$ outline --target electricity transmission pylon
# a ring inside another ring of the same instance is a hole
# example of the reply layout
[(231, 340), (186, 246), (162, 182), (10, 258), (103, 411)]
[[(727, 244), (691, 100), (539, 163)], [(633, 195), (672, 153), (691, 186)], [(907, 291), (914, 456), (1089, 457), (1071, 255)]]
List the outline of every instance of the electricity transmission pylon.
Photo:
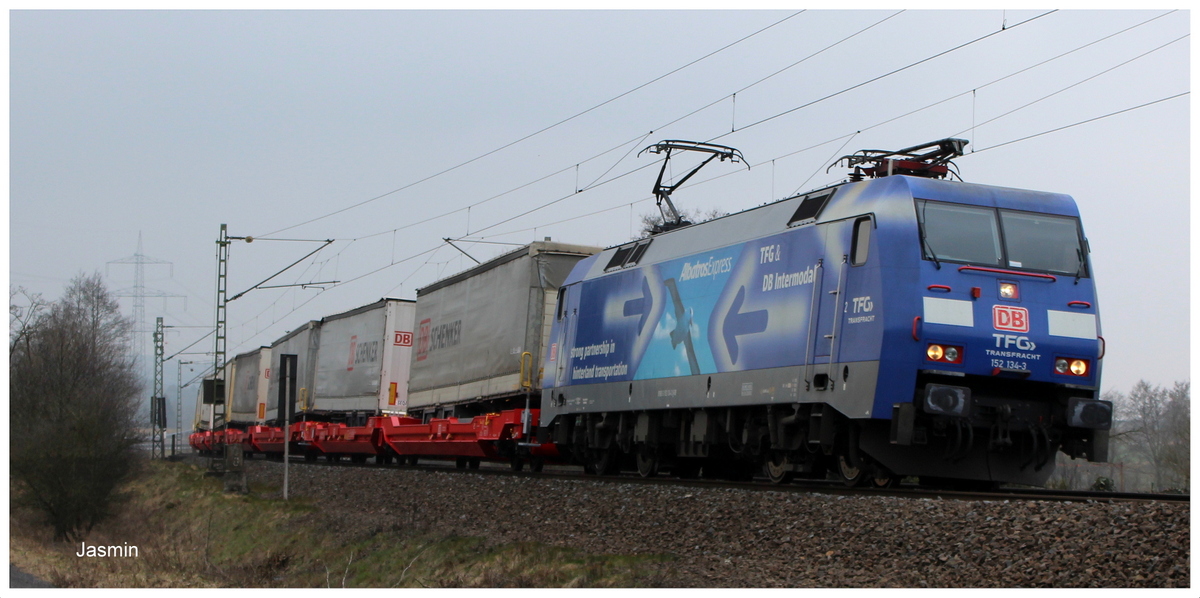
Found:
[(186, 300), (186, 296), (167, 292), (155, 289), (147, 289), (145, 285), (145, 266), (150, 265), (166, 265), (170, 267), (173, 276), (173, 262), (158, 259), (147, 256), (142, 253), (142, 237), (139, 231), (137, 250), (133, 256), (107, 262), (106, 269), (107, 276), (107, 265), (115, 264), (122, 265), (134, 265), (135, 279), (134, 286), (114, 291), (113, 295), (119, 297), (133, 297), (133, 316), (135, 347), (139, 368), (145, 368), (147, 343), (150, 339), (150, 330), (145, 320), (145, 297), (161, 297), (165, 300), (172, 297), (182, 297)]

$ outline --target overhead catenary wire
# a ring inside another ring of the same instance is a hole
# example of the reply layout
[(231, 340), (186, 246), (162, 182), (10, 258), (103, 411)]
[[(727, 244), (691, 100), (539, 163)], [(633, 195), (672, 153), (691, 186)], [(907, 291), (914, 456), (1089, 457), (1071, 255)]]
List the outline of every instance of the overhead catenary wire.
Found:
[(629, 151), (591, 184), (581, 188), (578, 184), (578, 166), (595, 160), (611, 152), (633, 143), (638, 144), (656, 130), (662, 130), (721, 103), (733, 95), (744, 92), (805, 62), (810, 59), (854, 38), (904, 12), (902, 10), (885, 17), (830, 44), (785, 67), (740, 88), (731, 94), (726, 94), (702, 106), (672, 120), (654, 127), (645, 135), (627, 140), (572, 165), (567, 166), (536, 179), (474, 203), (392, 229), (357, 237), (353, 240), (361, 240), (390, 233), (420, 225), (470, 209), (528, 187), (572, 170), (576, 171), (576, 182), (573, 188), (577, 193), (582, 192), (594, 187), (596, 183), (628, 156)]
[(388, 192), (315, 218), (267, 233), (265, 236), (289, 230), (351, 210), (436, 178), (487, 157), (562, 125), (646, 87), (760, 34), (806, 11), (801, 10), (692, 61), (598, 104), (497, 148), (453, 166)]
[(1048, 11), (1020, 22), (1006, 29), (997, 30), (951, 48), (859, 83), (790, 109), (765, 118), (740, 128), (733, 132), (720, 135), (709, 140), (711, 141), (725, 137), (733, 133), (738, 132), (764, 124), (773, 120), (862, 87), (912, 68), (1005, 32), (1013, 30), (1017, 27), (1057, 12), (1057, 9)]
[[(974, 89), (979, 89), (999, 82), (1017, 74), (1047, 63), (1055, 59), (1060, 58), (1080, 49), (1094, 44), (1119, 34), (1150, 22), (1169, 13), (1164, 13), (1148, 20), (1105, 37), (1056, 56), (1055, 57), (1025, 68), (977, 87)], [(576, 193), (572, 193), (558, 198), (540, 205), (524, 212), (470, 232), (477, 235), (479, 233), (494, 228), (503, 224), (530, 214), (573, 197)], [(972, 92), (974, 90), (968, 90), (924, 107), (858, 130), (858, 133), (874, 128), (931, 107)], [(957, 46), (952, 49), (940, 52), (932, 56), (910, 64), (909, 66), (894, 70), (888, 74), (893, 74), (920, 63), (926, 62), (934, 57), (941, 56), (956, 49), (960, 49), (981, 40), (996, 34), (998, 32), (994, 32)], [(589, 187), (585, 187), (584, 191), (613, 181), (641, 170), (657, 164), (657, 160), (649, 164), (633, 169), (606, 181), (595, 183)], [(775, 160), (818, 147), (841, 138), (842, 135), (829, 141), (824, 142), (787, 154), (773, 158)], [(876, 77), (863, 83), (857, 84), (839, 92), (826, 96), (826, 98), (835, 96), (847, 90), (859, 87), (871, 81), (878, 80), (887, 74)], [(780, 116), (794, 112), (799, 109), (812, 104), (811, 102), (783, 112), (760, 122), (764, 122)], [(1011, 30), (1021, 25), (1056, 11), (1049, 11), (1016, 24), (1006, 30)], [(728, 173), (702, 181), (698, 181), (688, 186), (693, 186), (737, 173)], [(460, 238), (465, 240), (470, 235)], [(742, 128), (744, 129), (754, 125), (749, 125)], [(623, 202), (621, 206), (628, 205)], [(609, 211), (606, 209), (600, 211)], [(567, 220), (575, 219), (574, 217)]]
[[(864, 131), (870, 128), (884, 124), (914, 113), (945, 102), (948, 101), (954, 97), (959, 97), (966, 93), (971, 93), (988, 85), (991, 85), (1007, 78), (1015, 76), (1020, 73), (1036, 67), (1062, 56), (1079, 50), (1085, 47), (1095, 44), (1119, 34), (1137, 27), (1171, 13), (1164, 13), (1164, 14), (1156, 16), (1151, 19), (1112, 34), (1098, 40), (1093, 41), (1068, 52), (1034, 65), (1010, 74), (981, 86), (976, 86), (975, 89), (957, 95), (924, 107), (884, 121), (863, 129)], [(994, 145), (983, 149), (991, 149), (1005, 145), (1007, 145), (1036, 137), (1082, 124), (1107, 117), (1154, 104), (1159, 102), (1168, 100), (1179, 96), (1173, 96), (1159, 100), (1119, 111), (1106, 115), (1083, 121), (1062, 127), (1060, 127), (1018, 139)], [(390, 263), (380, 268), (370, 271), (345, 282), (347, 283), (364, 278), (395, 265), (405, 262), (408, 258), (401, 260), (394, 260)], [(641, 169), (641, 167), (620, 175), (618, 175), (612, 179), (602, 182), (598, 178), (594, 183), (576, 192), (581, 192), (607, 183), (632, 173), (636, 172)], [(578, 193), (573, 193), (573, 194), (556, 199), (519, 215), (520, 216), (524, 216), (536, 211), (539, 209), (550, 206), (565, 200)], [(744, 130), (753, 126), (795, 111), (805, 106), (800, 106), (760, 121), (743, 127), (738, 130)], [(476, 234), (483, 231), (491, 229), (515, 218), (514, 217), (473, 231), (467, 231)], [(626, 200), (621, 203), (621, 205), (611, 208), (607, 208), (590, 213), (592, 215), (616, 209), (622, 208), (626, 205), (631, 205), (631, 203)], [(938, 54), (939, 55), (945, 54), (945, 53), (964, 46), (979, 40), (996, 34), (996, 31), (986, 36), (984, 36), (975, 40)], [(1035, 17), (1012, 26), (1007, 29), (1012, 29), (1023, 24), (1051, 13), (1045, 13)], [(542, 226), (550, 226), (559, 222), (563, 222), (571, 220), (575, 220), (587, 216), (582, 214), (581, 216), (577, 216), (545, 225), (539, 225)], [(784, 156), (794, 155), (795, 154), (818, 146), (811, 146), (807, 148), (786, 154)], [(926, 62), (934, 57), (931, 57), (903, 68), (908, 68), (921, 62)], [(414, 258), (433, 250), (431, 249), (411, 257)], [(871, 81), (867, 81), (859, 84), (853, 87), (860, 87)], [(506, 233), (500, 233), (495, 235), (489, 235), (488, 238), (498, 236)], [(709, 181), (699, 181), (693, 184), (701, 184)], [(461, 239), (470, 241), (471, 239), (466, 236)], [(575, 167), (574, 165), (565, 169), (563, 170), (568, 170)], [(651, 166), (654, 164), (650, 164), (642, 167), (642, 168)], [(612, 167), (610, 167), (606, 173), (612, 171)], [(728, 175), (722, 175), (716, 178), (720, 178)], [(549, 177), (544, 177), (538, 180), (542, 180)], [(984, 150), (975, 149), (976, 152)], [(844, 93), (845, 89), (841, 92), (836, 93)], [(840, 139), (840, 137), (833, 139), (835, 140)], [(872, 80), (876, 80), (880, 77), (878, 77)], [(523, 230), (531, 230), (529, 229), (520, 229)], [(358, 237), (360, 239), (366, 237)], [(426, 260), (426, 264), (430, 261)], [(897, 70), (903, 70), (902, 68)], [(893, 75), (894, 73), (888, 73)], [(559, 171), (560, 174), (563, 171)], [(735, 174), (734, 172), (729, 174)], [(392, 232), (391, 230), (386, 232)], [(773, 158), (778, 159), (779, 157)], [(602, 174), (601, 178), (603, 178)], [(461, 209), (457, 211), (463, 210)]]
[[(1015, 76), (1030, 69), (1035, 68), (1040, 65), (1050, 61), (1054, 60), (1072, 52), (1075, 52), (1086, 47), (1087, 47), (1108, 39), (1115, 36), (1126, 32), (1146, 24), (1152, 21), (1159, 19), (1177, 11), (1167, 11), (1162, 14), (1158, 15), (1155, 16), (1145, 21), (1136, 24), (1129, 27), (1108, 35), (1106, 36), (1074, 49), (1068, 52), (1054, 57), (1046, 60), (1041, 63), (1036, 64), (1016, 72), (1012, 73), (1001, 78), (985, 84), (977, 87), (976, 89), (981, 89), (988, 86), (996, 83), (1010, 77)], [(891, 18), (899, 14), (899, 12), (891, 15), (890, 15), (884, 19), (876, 22), (866, 28), (863, 29), (856, 32), (850, 36), (841, 40), (833, 45), (837, 45), (837, 43), (841, 43), (845, 40), (860, 34), (868, 29), (872, 28), (886, 20)], [(743, 91), (761, 82), (767, 78), (763, 78), (747, 86), (742, 87), (739, 91)], [(777, 71), (770, 76), (772, 76), (795, 65), (812, 56), (811, 54), (810, 56), (803, 59), (794, 63), (788, 67), (784, 67), (786, 68), (779, 71)], [(807, 151), (808, 148), (806, 148), (801, 150), (797, 150), (797, 152), (793, 152), (792, 154), (786, 154), (780, 157), (782, 157), (795, 154), (803, 151)], [(562, 171), (558, 171), (558, 172), (546, 176), (548, 177), (544, 177), (541, 179), (539, 179), (539, 181), (554, 175)], [(414, 226), (420, 223), (410, 223), (409, 225), (405, 225), (407, 226), (401, 228), (405, 228), (408, 226)], [(912, 112), (908, 113), (904, 114), (906, 115), (901, 115), (895, 118), (897, 119), (912, 113)], [(493, 197), (488, 199), (490, 199), (504, 195), (502, 194), (494, 196)], [(695, 111), (691, 112), (693, 113), (689, 113), (689, 115), (685, 115), (684, 119), (685, 117), (695, 113)], [(396, 230), (400, 230), (398, 229), (392, 229), (393, 234), (394, 234)], [(748, 125), (745, 127), (743, 127), (743, 129), (747, 128), (750, 126), (754, 126), (752, 125)], [(573, 220), (578, 218), (574, 217), (567, 220)], [(830, 46), (828, 46), (824, 49), (820, 51), (830, 48), (828, 47), (832, 47), (832, 45)], [(676, 121), (672, 121), (672, 125), (674, 122), (678, 122), (679, 119), (676, 119)], [(698, 184), (705, 181), (699, 181), (695, 184)], [(275, 231), (275, 233), (268, 233), (270, 234), (274, 234), (281, 231)], [(891, 120), (895, 120), (896, 119), (891, 119), (888, 121), (884, 121), (887, 122), (891, 122)], [(429, 221), (427, 220), (431, 220), (433, 219), (428, 219), (424, 221), (421, 223)], [(977, 149), (973, 148), (975, 151), (979, 151)], [(359, 237), (359, 239), (364, 238), (366, 237)], [(610, 166), (609, 172), (611, 171), (611, 167)], [(517, 187), (519, 188), (523, 188), (525, 186), (521, 187)], [(722, 100), (717, 100), (717, 102), (721, 101)], [(1019, 26), (1022, 23), (1018, 23)], [(282, 240), (287, 240), (285, 239), (279, 239)], [(1038, 15), (1041, 16), (1045, 16), (1043, 15)], [(966, 93), (970, 93), (968, 92), (963, 92)], [(475, 205), (479, 205), (477, 204), (472, 204)], [(395, 263), (399, 263), (397, 262), (392, 262)], [(1033, 18), (1037, 18), (1039, 17), (1035, 17)], [(725, 96), (723, 97), (727, 97), (729, 96)], [(946, 99), (949, 100), (950, 98)], [(460, 210), (457, 211), (461, 211), (461, 208)], [(1014, 27), (1016, 26), (1015, 24)], [(736, 93), (738, 92), (733, 92)], [(915, 112), (917, 111), (912, 111)], [(774, 118), (776, 117), (771, 117)], [(878, 125), (873, 125), (876, 126)], [(862, 129), (865, 130), (867, 129)], [(612, 150), (607, 150), (610, 151)], [(562, 169), (565, 170), (567, 169)], [(488, 200), (483, 200), (486, 201)], [(470, 208), (465, 208), (468, 209)], [(339, 254), (340, 256), (340, 251)]]
[[(823, 98), (801, 105), (767, 118), (759, 121), (750, 125), (747, 125), (738, 130), (743, 130), (793, 112), (813, 104), (838, 95), (880, 79), (903, 71), (914, 66), (921, 64), (954, 51), (965, 47), (993, 36), (1003, 31), (1007, 31), (1045, 16), (1057, 12), (1052, 10), (1030, 18), (1020, 22), (1010, 27), (1005, 28), (999, 31), (995, 31), (976, 38), (967, 42), (912, 63), (871, 79), (846, 88), (823, 97)], [(1071, 53), (1100, 42), (1125, 32), (1141, 26), (1169, 14), (1175, 11), (1169, 11), (1167, 12), (1132, 26), (1109, 35), (1079, 47), (1046, 60), (1030, 66), (985, 84), (976, 87), (975, 89), (981, 89), (988, 86), (1031, 69), (1042, 65)], [(533, 212), (568, 199), (571, 195), (563, 196), (522, 213), (484, 228), (477, 229), (473, 232), (477, 234), (482, 231), (491, 229), (504, 223), (529, 214)], [(968, 93), (971, 93), (975, 90), (971, 90), (935, 103), (925, 107), (876, 124), (859, 130), (859, 132), (873, 128), (919, 111), (933, 106)], [(868, 27), (858, 31), (834, 44), (833, 45), (836, 45), (867, 30), (895, 16), (900, 13), (895, 13), (882, 20), (875, 23)], [(765, 78), (759, 80), (749, 86), (744, 87), (738, 91), (741, 92), (765, 80), (771, 76), (773, 76), (803, 61), (802, 60), (776, 72)], [(578, 190), (577, 193), (590, 189), (604, 183), (600, 183), (598, 181), (580, 190)], [(618, 176), (613, 179), (619, 178), (641, 169), (639, 168)], [(568, 167), (553, 174), (558, 174), (573, 167)], [(787, 154), (774, 158), (776, 159), (797, 153), (796, 151), (791, 154)], [(815, 145), (798, 151), (806, 151)], [(462, 238), (466, 238), (472, 231), (468, 231), (468, 235)], [(544, 180), (552, 174), (539, 180)], [(723, 99), (730, 96), (723, 96), (722, 99)], [(827, 50), (832, 45), (826, 47)], [(643, 168), (651, 165), (647, 165), (642, 167)], [(829, 142), (823, 142), (822, 145)], [(722, 100), (718, 100), (715, 104)], [(366, 237), (358, 237), (362, 239)], [(383, 233), (375, 233), (378, 234), (385, 234)], [(669, 126), (670, 122), (669, 124), (663, 126)], [(694, 114), (694, 112), (689, 114)]]
[[(849, 138), (825, 161), (828, 163), (842, 153), (846, 146), (862, 132), (859, 130), (850, 135)], [(822, 164), (807, 178), (801, 183), (793, 193), (793, 195), (799, 193), (802, 188), (815, 176), (820, 173)], [(771, 162), (775, 162), (773, 158)]]
[(1177, 38), (1104, 70), (1041, 97), (977, 124), (973, 123), (971, 127), (950, 136), (955, 137), (975, 128), (983, 126), (1050, 98), (1112, 71), (1136, 61), (1189, 37), (1189, 33)]
[(302, 261), (315, 254), (335, 241), (330, 239), (324, 241), (324, 244), (280, 270), (248, 289), (231, 297), (226, 301), (233, 301), (243, 296), (247, 293), (255, 289), (291, 268)]
[[(855, 132), (828, 140), (754, 164), (753, 166), (759, 166), (768, 163), (772, 163), (779, 159), (812, 150), (846, 137), (852, 138), (860, 133), (894, 121), (898, 119), (946, 102), (971, 92), (967, 91), (950, 97), (869, 126)], [(1145, 107), (1185, 95), (1190, 92), (1183, 93), (1171, 96), (1094, 118), (1039, 133), (988, 147), (975, 151), (978, 152), (1022, 141), (1090, 122)], [(600, 209), (589, 213), (529, 228), (515, 230), (482, 237), (489, 238), (531, 230), (599, 214), (633, 205), (629, 203), (623, 203), (618, 205)], [(701, 185), (730, 176), (744, 173), (738, 170), (697, 181), (684, 188), (689, 188)], [(651, 200), (653, 197), (647, 197), (632, 203), (639, 203)], [(841, 153), (840, 149), (833, 154)], [(793, 195), (799, 192), (798, 188)]]
[[(330, 288), (339, 288), (345, 285), (378, 273), (397, 265), (410, 261), (428, 253), (432, 253), (444, 247), (444, 243), (439, 245), (405, 258), (394, 261), (386, 265), (356, 277), (341, 282)], [(300, 309), (329, 289), (320, 289), (317, 293), (302, 303), (272, 321), (267, 326), (272, 326)], [(260, 330), (234, 346), (234, 349), (230, 352), (236, 352), (239, 348), (247, 346), (253, 339), (263, 334), (267, 330)]]
[[(648, 167), (656, 165), (659, 161), (656, 161), (632, 170), (612, 178), (602, 183), (597, 179), (591, 184), (575, 191), (574, 193), (563, 196), (534, 208), (488, 226), (475, 230), (474, 233), (478, 233), (495, 227), (510, 221), (524, 216), (544, 208), (566, 200), (575, 195), (591, 189), (624, 177)], [(811, 55), (805, 59), (810, 58), (857, 35), (895, 16), (900, 13), (896, 13), (868, 27), (858, 31)], [(743, 91), (768, 79), (804, 61), (801, 60), (770, 75), (761, 79), (750, 85), (743, 88), (738, 91)], [(696, 113), (696, 110), (684, 116), (659, 127), (656, 127), (656, 129), (665, 127), (675, 123), (684, 118)], [(534, 182), (539, 182), (554, 175), (569, 170), (574, 167), (568, 167), (539, 179)], [(715, 105), (729, 96), (722, 96), (722, 98), (703, 107), (699, 110)], [(420, 222), (421, 223), (428, 222), (429, 220), (439, 218), (455, 212), (449, 212)], [(367, 236), (374, 236), (384, 234), (392, 231), (385, 231)], [(407, 224), (405, 227), (417, 225), (418, 223)], [(653, 133), (653, 131), (642, 137), (643, 141), (648, 135)], [(488, 200), (498, 197), (499, 196), (494, 196)], [(612, 168), (611, 168), (606, 172), (611, 172)], [(472, 232), (468, 231), (468, 237)], [(357, 239), (367, 238), (365, 237), (359, 237)], [(527, 186), (532, 183), (527, 184), (521, 187)], [(458, 209), (457, 211), (462, 211), (462, 209)], [(471, 204), (473, 206), (479, 204)], [(463, 239), (467, 237), (459, 237)], [(629, 152), (625, 155), (627, 156)]]
[[(984, 40), (1001, 33), (1005, 32), (1058, 11), (1051, 10), (1020, 22), (1002, 30), (994, 31), (904, 66), (822, 97), (737, 129), (739, 131), (754, 127), (864, 86), (882, 79), (899, 73)], [(551, 201), (486, 227), (475, 230), (476, 234), (569, 199), (573, 194)], [(612, 181), (647, 167), (644, 166), (613, 178)], [(705, 140), (709, 142), (725, 137), (732, 133), (727, 133)]]
[(213, 335), (215, 331), (210, 328), (209, 332), (199, 338), (179, 351), (164, 359), (164, 361), (169, 361), (177, 356), (181, 354), (188, 349), (196, 345), (196, 344)]
[(1185, 91), (1180, 93), (1102, 115), (1055, 128), (990, 146), (976, 150), (975, 154), (985, 151), (1009, 145), (1078, 126), (1161, 103), (1184, 96), (1190, 95), (1190, 91)]

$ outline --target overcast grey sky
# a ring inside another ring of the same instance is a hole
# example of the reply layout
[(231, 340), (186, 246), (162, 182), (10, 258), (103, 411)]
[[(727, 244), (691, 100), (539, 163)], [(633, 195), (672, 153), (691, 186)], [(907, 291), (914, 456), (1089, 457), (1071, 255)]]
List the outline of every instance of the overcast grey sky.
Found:
[[(543, 238), (605, 246), (630, 239), (641, 215), (656, 211), (650, 191), (658, 168), (638, 150), (661, 139), (707, 140), (740, 148), (752, 168), (711, 165), (673, 197), (681, 207), (737, 211), (841, 180), (844, 169), (825, 170), (836, 156), (865, 148), (894, 149), (955, 135), (972, 141), (958, 164), (965, 181), (1066, 193), (1077, 199), (1091, 246), (1105, 338), (1104, 388), (1127, 391), (1140, 377), (1159, 385), (1189, 378), (1189, 105), (1190, 14), (1185, 11), (863, 11), (347, 12), (147, 12), (10, 12), (10, 282), (54, 299), (77, 272), (107, 271), (111, 289), (133, 287), (134, 267), (106, 263), (133, 256), (141, 233), (144, 255), (174, 264), (145, 266), (147, 290), (187, 297), (146, 300), (147, 319), (166, 318), (168, 356), (195, 341), (213, 321), (215, 242), (221, 222), (236, 236), (337, 240), (274, 283), (343, 281), (324, 290), (294, 288), (253, 291), (228, 306), (230, 355), (270, 343), (301, 323), (390, 296), (414, 298), (416, 289), (473, 263), (440, 240), (449, 236), (480, 260), (509, 248), (475, 241), (523, 243)], [(318, 246), (312, 243), (265, 242), (232, 246), (228, 291), (243, 291)], [(211, 351), (210, 339), (191, 350)]]

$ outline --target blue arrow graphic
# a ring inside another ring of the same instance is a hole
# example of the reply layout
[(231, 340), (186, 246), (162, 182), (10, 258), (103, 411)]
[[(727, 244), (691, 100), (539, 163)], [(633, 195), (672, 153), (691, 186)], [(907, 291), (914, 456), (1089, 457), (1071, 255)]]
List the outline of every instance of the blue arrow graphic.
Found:
[(653, 304), (653, 300), (650, 287), (647, 278), (643, 276), (642, 285), (642, 289), (643, 297), (626, 301), (623, 306), (623, 315), (627, 317), (641, 314), (638, 325), (638, 334), (640, 335), (643, 330), (648, 317), (652, 310)]
[(722, 327), (722, 331), (727, 347), (731, 363), (736, 364), (738, 359), (739, 351), (737, 340), (738, 336), (763, 332), (767, 329), (768, 321), (768, 310), (760, 310), (743, 313), (739, 313), (745, 299), (746, 291), (745, 286), (741, 286), (735, 297), (729, 311), (724, 320)]

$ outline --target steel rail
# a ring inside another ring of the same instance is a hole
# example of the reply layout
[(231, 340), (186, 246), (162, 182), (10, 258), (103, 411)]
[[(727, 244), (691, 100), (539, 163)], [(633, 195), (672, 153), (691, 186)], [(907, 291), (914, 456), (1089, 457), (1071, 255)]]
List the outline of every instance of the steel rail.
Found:
[[(847, 487), (836, 481), (818, 480), (797, 480), (787, 484), (773, 485), (765, 477), (756, 477), (754, 481), (732, 481), (717, 479), (684, 479), (661, 476), (649, 478), (640, 477), (636, 473), (606, 476), (587, 475), (578, 472), (579, 466), (546, 465), (548, 469), (538, 473), (525, 471), (517, 472), (498, 462), (484, 462), (479, 469), (458, 468), (453, 460), (431, 459), (417, 465), (377, 465), (373, 463), (352, 463), (346, 460), (337, 461), (292, 459), (290, 464), (314, 465), (320, 467), (342, 466), (375, 469), (399, 469), (432, 473), (473, 474), (492, 476), (507, 476), (585, 482), (672, 486), (717, 490), (721, 489), (795, 493), (807, 493), (836, 496), (850, 496), (977, 501), (1010, 501), (1097, 502), (1160, 502), (1169, 503), (1190, 502), (1190, 494), (1141, 493), (1089, 491), (1070, 491), (1032, 488), (1004, 487), (991, 491), (941, 489), (907, 485), (890, 488)], [(247, 458), (246, 462), (259, 463), (263, 460)], [(266, 460), (275, 464), (283, 461)]]

